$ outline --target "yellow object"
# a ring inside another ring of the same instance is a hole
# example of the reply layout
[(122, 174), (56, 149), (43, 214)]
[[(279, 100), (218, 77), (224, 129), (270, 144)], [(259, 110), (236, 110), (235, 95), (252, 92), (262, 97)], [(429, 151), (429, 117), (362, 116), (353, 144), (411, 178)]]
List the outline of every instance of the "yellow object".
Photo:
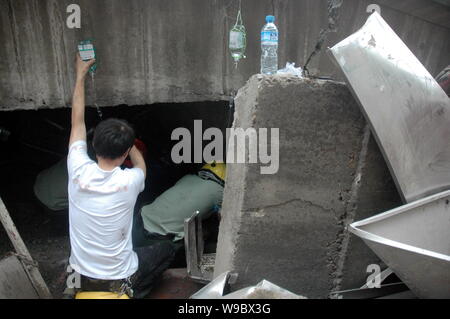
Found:
[(116, 293), (110, 292), (81, 292), (76, 294), (75, 299), (130, 299), (128, 295), (124, 294), (123, 295), (119, 297), (120, 296)]
[(213, 173), (219, 178), (223, 181), (225, 181), (226, 173), (226, 164), (224, 163), (220, 163), (212, 162), (214, 163), (210, 163), (203, 166), (201, 170), (207, 170)]

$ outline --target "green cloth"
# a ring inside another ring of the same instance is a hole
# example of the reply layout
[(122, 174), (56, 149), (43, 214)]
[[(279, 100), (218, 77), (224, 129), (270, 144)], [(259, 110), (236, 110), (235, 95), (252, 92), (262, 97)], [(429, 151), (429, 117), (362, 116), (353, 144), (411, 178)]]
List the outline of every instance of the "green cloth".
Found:
[(67, 158), (65, 157), (57, 163), (49, 168), (44, 170), (38, 174), (34, 186), (34, 192), (37, 198), (46, 206), (50, 209), (56, 211), (63, 210), (68, 208), (68, 183), (67, 162)]
[(223, 187), (216, 182), (211, 180), (206, 180), (196, 175), (187, 175), (182, 178), (172, 187), (157, 198), (150, 204), (143, 207), (141, 213), (143, 219), (144, 227), (148, 232), (163, 235), (171, 234), (175, 235), (174, 241), (184, 238), (184, 220), (190, 217), (198, 210), (201, 218), (205, 218), (215, 205), (221, 206), (223, 194)]
[[(51, 210), (55, 211), (59, 211), (68, 209), (68, 181), (67, 158), (66, 156), (54, 165), (40, 172), (37, 177), (34, 186), (34, 193), (41, 203)], [(93, 150), (91, 141), (89, 139), (88, 146), (88, 156), (95, 161), (95, 154)]]

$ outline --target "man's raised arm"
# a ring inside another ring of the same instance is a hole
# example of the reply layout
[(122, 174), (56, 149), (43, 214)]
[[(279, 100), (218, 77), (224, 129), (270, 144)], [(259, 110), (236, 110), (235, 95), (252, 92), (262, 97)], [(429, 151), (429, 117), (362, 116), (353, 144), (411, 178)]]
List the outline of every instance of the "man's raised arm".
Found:
[(79, 54), (77, 54), (76, 59), (76, 82), (73, 95), (72, 104), (71, 127), (71, 132), (70, 137), (69, 146), (74, 142), (80, 140), (86, 140), (85, 112), (85, 86), (84, 88), (86, 74), (91, 66), (95, 63), (95, 59), (85, 62), (81, 60)]

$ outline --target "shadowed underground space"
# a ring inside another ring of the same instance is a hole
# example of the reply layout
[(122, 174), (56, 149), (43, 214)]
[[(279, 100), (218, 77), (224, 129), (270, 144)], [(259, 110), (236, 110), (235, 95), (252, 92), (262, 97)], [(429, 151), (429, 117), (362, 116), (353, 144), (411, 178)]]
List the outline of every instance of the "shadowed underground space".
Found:
[[(41, 172), (59, 164), (64, 170), (70, 132), (70, 108), (59, 108), (34, 111), (23, 111), (1, 112), (0, 119), (0, 145), (1, 149), (0, 168), (0, 195), (34, 259), (39, 263), (40, 269), (54, 297), (61, 297), (65, 285), (67, 261), (70, 253), (70, 246), (68, 230), (68, 213), (66, 208), (60, 209), (61, 200), (53, 198), (54, 205), (45, 205), (36, 197), (37, 177)], [(142, 227), (139, 211), (140, 207), (151, 203), (183, 177), (189, 174), (196, 174), (203, 164), (199, 163), (187, 163), (175, 164), (171, 157), (172, 147), (179, 141), (171, 139), (172, 130), (181, 127), (187, 128), (194, 135), (194, 120), (201, 120), (203, 129), (214, 127), (223, 131), (232, 122), (228, 102), (209, 102), (147, 105), (143, 106), (119, 106), (102, 108), (103, 119), (112, 118), (126, 119), (134, 128), (136, 136), (146, 147), (146, 162), (148, 171), (145, 190), (139, 196), (135, 211), (134, 227)], [(179, 268), (163, 276), (160, 288), (156, 287), (153, 297), (180, 297), (169, 292), (179, 281), (181, 285), (189, 285), (184, 268), (186, 264), (184, 249), (182, 244), (170, 268)], [(214, 252), (216, 245), (219, 219), (217, 214), (213, 214), (205, 223), (205, 233), (208, 237), (205, 249)], [(93, 129), (101, 121), (95, 108), (87, 107), (86, 112), (86, 120), (87, 130)], [(3, 228), (0, 228), (0, 258), (9, 252), (14, 250)], [(54, 181), (62, 186), (65, 182), (64, 177), (54, 173)], [(192, 285), (191, 289), (196, 289), (197, 285)], [(45, 191), (50, 188), (43, 187)]]

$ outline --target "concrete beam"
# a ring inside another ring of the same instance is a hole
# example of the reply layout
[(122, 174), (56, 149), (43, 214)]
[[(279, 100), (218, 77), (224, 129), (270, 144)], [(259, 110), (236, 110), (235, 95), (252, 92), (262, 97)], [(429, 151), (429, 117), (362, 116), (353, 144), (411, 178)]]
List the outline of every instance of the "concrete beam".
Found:
[(330, 292), (343, 286), (343, 272), (348, 269), (350, 285), (365, 284), (367, 264), (379, 262), (365, 245), (355, 245), (349, 241), (345, 226), (355, 218), (376, 214), (391, 206), (395, 206), (398, 196), (386, 166), (377, 148), (369, 138), (370, 133), (355, 101), (345, 85), (337, 82), (305, 80), (292, 77), (278, 76), (253, 76), (237, 95), (234, 127), (280, 128), (280, 169), (275, 175), (260, 175), (259, 164), (228, 164), (222, 220), (220, 227), (215, 276), (229, 269), (239, 273), (236, 289), (255, 284), (261, 280), (266, 279), (295, 293), (312, 298), (326, 298)]
[[(247, 58), (242, 61), (236, 71), (228, 50), (228, 34), (235, 21), (239, 1), (217, 0), (128, 0), (0, 0), (0, 92), (0, 110), (50, 108), (69, 107), (71, 98), (74, 78), (73, 72), (74, 56), (78, 41), (93, 37), (98, 50), (98, 70), (96, 81), (97, 102), (100, 106), (135, 105), (162, 103), (226, 100), (231, 91), (240, 88), (251, 75), (260, 72), (260, 32), (267, 14), (275, 13), (280, 33), (279, 60), (280, 68), (290, 61), (302, 66), (315, 47), (320, 31), (328, 25), (327, 0), (289, 0), (283, 1), (261, 0), (242, 0), (242, 13), (248, 36)], [(450, 47), (449, 29), (382, 5), (382, 15), (432, 74), (436, 74), (447, 65)], [(360, 28), (368, 15), (366, 8), (373, 1), (365, 0), (345, 0), (342, 6), (336, 32), (330, 34), (323, 47), (331, 46)], [(323, 51), (309, 64), (309, 70), (313, 73), (340, 79), (341, 75), (326, 55)], [(67, 6), (74, 3), (81, 6), (81, 29), (70, 29), (66, 26)], [(93, 89), (88, 80), (87, 105), (93, 105)]]

